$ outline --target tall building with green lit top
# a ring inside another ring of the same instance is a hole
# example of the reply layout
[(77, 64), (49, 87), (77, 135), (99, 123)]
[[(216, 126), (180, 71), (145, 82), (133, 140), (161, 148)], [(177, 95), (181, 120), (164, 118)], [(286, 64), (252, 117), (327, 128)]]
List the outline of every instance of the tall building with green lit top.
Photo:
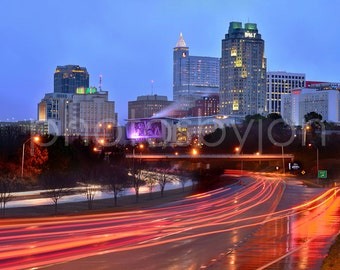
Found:
[(72, 93), (72, 94), (76, 93), (77, 88), (85, 88), (85, 89), (89, 87), (89, 73), (88, 73), (86, 68), (85, 67), (81, 67), (78, 65), (66, 65), (64, 66), (57, 66), (57, 67), (54, 74), (54, 92), (57, 93)]
[(220, 113), (228, 115), (241, 115), (266, 114), (266, 59), (264, 55), (264, 41), (259, 34), (256, 23), (245, 23), (243, 28), (241, 22), (230, 22), (229, 29), (222, 42), (222, 51), (220, 63)]

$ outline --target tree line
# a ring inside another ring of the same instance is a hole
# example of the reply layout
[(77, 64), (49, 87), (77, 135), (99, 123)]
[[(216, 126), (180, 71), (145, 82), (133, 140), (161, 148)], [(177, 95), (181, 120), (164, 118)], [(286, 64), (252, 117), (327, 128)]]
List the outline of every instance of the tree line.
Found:
[[(80, 137), (67, 141), (61, 136), (46, 135), (41, 137), (40, 143), (27, 143), (23, 153), (23, 144), (31, 135), (22, 132), (18, 127), (8, 126), (0, 130), (0, 204), (3, 212), (13, 192), (38, 189), (45, 189), (49, 191), (45, 195), (53, 200), (56, 213), (59, 199), (73, 191), (73, 187), (81, 187), (87, 199), (89, 209), (93, 208), (93, 201), (97, 191), (104, 188), (113, 194), (113, 204), (117, 206), (119, 196), (123, 189), (133, 187), (138, 203), (140, 188), (146, 186), (152, 191), (158, 184), (163, 195), (166, 184), (176, 179), (185, 183), (189, 178), (195, 181), (199, 180), (194, 174), (190, 174), (186, 168), (177, 167), (175, 171), (173, 164), (162, 160), (155, 164), (148, 164), (137, 158), (131, 159), (125, 159), (126, 152), (131, 151), (136, 145), (122, 145), (118, 144), (108, 147), (100, 146), (94, 141), (87, 141)], [(242, 124), (220, 128), (211, 133), (204, 136), (205, 145), (201, 146), (200, 153), (235, 153), (237, 146), (239, 153), (250, 154), (260, 151), (264, 153), (281, 153), (284, 147), (285, 153), (291, 153), (307, 168), (315, 167), (315, 150), (317, 146), (320, 159), (320, 168), (326, 168), (333, 178), (339, 176), (338, 167), (333, 161), (338, 159), (338, 155), (340, 148), (340, 138), (336, 130), (336, 125), (322, 121), (322, 116), (314, 112), (305, 115), (305, 121), (311, 129), (307, 130), (302, 127), (292, 127), (286, 124), (279, 114), (270, 114), (265, 117), (261, 115), (248, 115)], [(159, 148), (150, 150), (146, 147), (145, 151), (162, 152), (173, 152), (178, 150), (171, 147)], [(323, 134), (323, 127), (330, 128), (335, 131)], [(187, 146), (184, 150), (188, 152), (195, 144)], [(311, 175), (315, 174), (312, 168), (306, 171)], [(323, 145), (323, 136), (327, 137)]]
[[(0, 203), (2, 214), (5, 213), (6, 204), (12, 199), (12, 192), (39, 189), (47, 190), (42, 195), (52, 199), (57, 214), (58, 204), (61, 198), (75, 192), (82, 192), (86, 197), (89, 209), (93, 209), (93, 202), (98, 191), (109, 191), (113, 196), (113, 205), (117, 206), (120, 193), (129, 188), (134, 188), (137, 203), (139, 199), (140, 187), (147, 185), (151, 194), (155, 186), (159, 185), (162, 197), (164, 193), (165, 185), (175, 180), (184, 182), (189, 179), (183, 171), (173, 170), (170, 162), (159, 161), (155, 164), (150, 165), (139, 159), (125, 159), (127, 148), (136, 147), (117, 144), (109, 147), (100, 146), (94, 141), (86, 141), (80, 137), (66, 142), (64, 137), (60, 136), (56, 137), (49, 135), (41, 137), (39, 143), (27, 143), (23, 153), (22, 143), (31, 134), (20, 134), (17, 129), (15, 132), (17, 141), (10, 144), (12, 137), (8, 135), (7, 142), (5, 136), (1, 137), (1, 148), (7, 150), (2, 152), (0, 159)], [(24, 163), (20, 162), (24, 156)], [(24, 173), (22, 178), (21, 169)], [(50, 140), (54, 142), (49, 144)]]

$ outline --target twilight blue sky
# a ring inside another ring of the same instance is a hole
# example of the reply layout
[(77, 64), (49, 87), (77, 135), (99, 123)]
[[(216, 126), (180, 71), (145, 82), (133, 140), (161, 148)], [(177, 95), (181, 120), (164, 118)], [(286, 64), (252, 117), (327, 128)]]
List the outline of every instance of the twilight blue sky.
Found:
[[(103, 77), (102, 81), (103, 89), (109, 91), (110, 100), (115, 100), (120, 125), (127, 117), (127, 103), (140, 95), (151, 94), (165, 95), (172, 101), (172, 56), (173, 50), (181, 31), (192, 55), (221, 57), (221, 41), (228, 30), (230, 21), (248, 22), (257, 23), (259, 31), (265, 41), (265, 52), (269, 71), (305, 72), (307, 80), (314, 80), (336, 82), (340, 82), (340, 18), (340, 2), (336, 0), (269, 0), (86, 0), (0, 0), (0, 6), (0, 109), (0, 121), (13, 121), (37, 118), (37, 104), (43, 97), (45, 93), (53, 92), (53, 74), (57, 65), (75, 64), (86, 67), (90, 75), (90, 85), (98, 87), (100, 73)], [(153, 87), (150, 80), (154, 80)]]

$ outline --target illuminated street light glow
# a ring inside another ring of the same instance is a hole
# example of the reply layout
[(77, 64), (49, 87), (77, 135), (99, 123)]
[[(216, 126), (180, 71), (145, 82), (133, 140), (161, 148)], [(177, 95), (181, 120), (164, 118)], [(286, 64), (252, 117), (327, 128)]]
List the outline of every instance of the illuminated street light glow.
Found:
[(22, 148), (22, 155), (21, 172), (21, 178), (23, 178), (24, 165), (25, 153), (25, 146), (27, 142), (31, 141), (37, 143), (40, 141), (40, 137), (38, 136), (34, 136), (29, 138), (23, 143)]

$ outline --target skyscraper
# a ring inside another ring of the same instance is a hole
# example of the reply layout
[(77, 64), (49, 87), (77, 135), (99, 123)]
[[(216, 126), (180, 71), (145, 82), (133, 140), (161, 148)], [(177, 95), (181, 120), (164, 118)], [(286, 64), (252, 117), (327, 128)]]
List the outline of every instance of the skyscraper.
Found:
[(54, 92), (57, 93), (72, 93), (72, 94), (76, 93), (76, 89), (80, 87), (87, 88), (89, 87), (89, 75), (86, 68), (85, 67), (81, 67), (78, 65), (67, 65), (63, 66), (57, 66), (57, 67), (54, 74)]
[(222, 50), (220, 76), (220, 113), (230, 115), (243, 115), (262, 114), (266, 113), (265, 109), (266, 101), (266, 60), (264, 54), (264, 41), (259, 34), (256, 23), (246, 23), (244, 29), (241, 22), (230, 22), (228, 33), (222, 41)]
[(181, 33), (173, 53), (173, 100), (178, 103), (178, 107), (186, 111), (195, 106), (195, 101), (201, 99), (205, 96), (208, 96), (212, 94), (217, 94), (219, 91), (219, 58), (214, 57), (196, 56), (189, 56), (189, 48), (186, 44)]

